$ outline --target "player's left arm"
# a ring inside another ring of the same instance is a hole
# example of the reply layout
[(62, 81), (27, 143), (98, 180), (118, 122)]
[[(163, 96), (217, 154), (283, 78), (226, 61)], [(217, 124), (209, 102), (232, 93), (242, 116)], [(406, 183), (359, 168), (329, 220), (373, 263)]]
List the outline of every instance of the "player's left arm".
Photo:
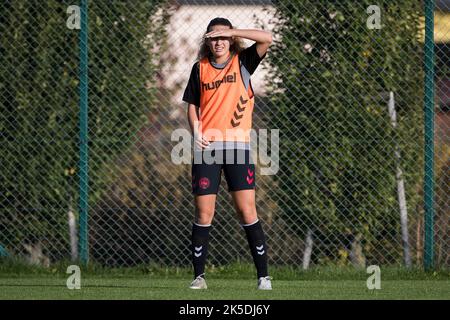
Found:
[(227, 29), (223, 30), (214, 31), (210, 32), (205, 35), (206, 38), (211, 37), (211, 38), (216, 37), (239, 37), (255, 41), (256, 43), (256, 49), (259, 56), (263, 57), (266, 52), (271, 44), (273, 39), (271, 33), (267, 31), (254, 29)]

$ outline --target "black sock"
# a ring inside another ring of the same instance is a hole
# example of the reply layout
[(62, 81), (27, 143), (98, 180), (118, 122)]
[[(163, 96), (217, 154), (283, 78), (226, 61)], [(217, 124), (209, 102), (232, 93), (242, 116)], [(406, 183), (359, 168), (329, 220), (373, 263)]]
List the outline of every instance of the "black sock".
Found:
[(248, 242), (257, 272), (257, 278), (268, 276), (267, 255), (267, 249), (265, 239), (265, 237), (260, 220), (255, 223), (250, 225), (243, 225), (244, 230), (245, 230)]
[(205, 226), (199, 225), (194, 223), (192, 229), (192, 241), (191, 245), (192, 261), (194, 269), (194, 278), (198, 277), (198, 276), (202, 275), (204, 276), (208, 245), (208, 241), (209, 235), (210, 225)]

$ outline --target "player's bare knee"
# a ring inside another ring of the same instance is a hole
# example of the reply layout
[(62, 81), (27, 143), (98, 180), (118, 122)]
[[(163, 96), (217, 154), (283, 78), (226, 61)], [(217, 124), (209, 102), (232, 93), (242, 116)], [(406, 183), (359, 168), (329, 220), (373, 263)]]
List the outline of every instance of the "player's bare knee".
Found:
[(244, 206), (246, 207), (242, 207), (237, 210), (238, 215), (240, 216), (244, 224), (249, 224), (255, 222), (257, 219), (257, 215), (256, 210), (254, 207), (250, 206)]
[(196, 223), (202, 225), (207, 225), (211, 224), (214, 214), (214, 210), (198, 210), (197, 212)]

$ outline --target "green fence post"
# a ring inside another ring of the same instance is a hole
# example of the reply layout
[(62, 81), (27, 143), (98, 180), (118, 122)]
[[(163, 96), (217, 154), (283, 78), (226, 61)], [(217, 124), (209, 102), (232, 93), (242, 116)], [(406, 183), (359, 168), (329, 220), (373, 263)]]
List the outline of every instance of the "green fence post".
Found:
[(80, 193), (79, 198), (79, 207), (80, 211), (79, 224), (79, 250), (81, 263), (85, 265), (88, 263), (88, 187), (88, 127), (88, 29), (87, 0), (81, 0), (80, 16), (80, 24), (81, 28), (79, 36), (80, 56), (79, 55), (80, 63), (79, 71), (80, 83), (80, 120), (79, 124), (80, 136), (80, 154), (79, 189)]
[(424, 262), (425, 269), (429, 269), (433, 267), (434, 253), (434, 84), (434, 0), (425, 0), (425, 57), (424, 55), (425, 74), (424, 117), (425, 117), (424, 140), (425, 145), (424, 186), (425, 231)]
[(7, 250), (0, 244), (0, 257), (5, 257), (9, 256), (9, 254)]

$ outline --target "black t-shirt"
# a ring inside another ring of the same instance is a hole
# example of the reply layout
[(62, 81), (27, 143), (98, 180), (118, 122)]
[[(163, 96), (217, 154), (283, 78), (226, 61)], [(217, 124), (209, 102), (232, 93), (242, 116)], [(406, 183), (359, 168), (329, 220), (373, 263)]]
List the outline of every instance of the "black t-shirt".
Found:
[[(190, 77), (183, 96), (182, 100), (190, 104), (198, 106), (200, 105), (200, 79), (198, 63), (197, 61), (193, 66), (191, 72)], [(256, 48), (256, 42), (253, 45), (243, 50), (239, 55), (239, 60), (241, 64), (241, 68), (245, 68), (251, 76), (252, 75), (266, 54), (263, 55), (263, 57), (259, 57)]]

